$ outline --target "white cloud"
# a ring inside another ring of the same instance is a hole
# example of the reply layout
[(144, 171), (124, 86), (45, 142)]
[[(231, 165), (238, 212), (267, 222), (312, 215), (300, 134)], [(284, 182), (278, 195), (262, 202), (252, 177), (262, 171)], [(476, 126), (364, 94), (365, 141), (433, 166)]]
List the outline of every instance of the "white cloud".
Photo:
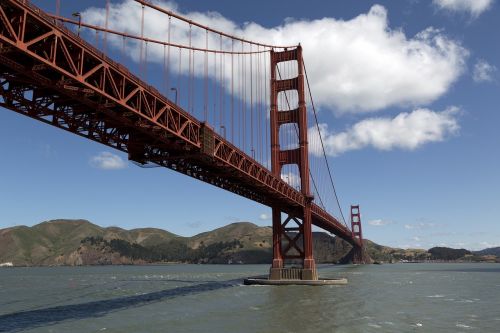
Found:
[(433, 3), (441, 9), (456, 12), (468, 12), (471, 16), (476, 18), (482, 13), (491, 7), (494, 1), (495, 0), (433, 0)]
[(425, 249), (428, 248), (419, 242), (416, 242), (414, 241), (409, 243), (397, 246), (398, 248), (407, 249)]
[(188, 227), (195, 229), (197, 229), (201, 227), (202, 226), (202, 222), (198, 220), (199, 221), (192, 221), (187, 223)]
[[(459, 127), (457, 116), (459, 113), (459, 109), (455, 107), (451, 107), (441, 112), (437, 112), (427, 109), (417, 109), (409, 113), (405, 112), (398, 115), (394, 118), (371, 118), (360, 121), (345, 131), (338, 133), (329, 132), (328, 125), (323, 123), (319, 125), (325, 147), (326, 153), (333, 156), (352, 150), (357, 150), (369, 146), (382, 150), (390, 150), (397, 148), (408, 150), (413, 150), (427, 143), (432, 142), (443, 141), (447, 136), (458, 133)], [(311, 142), (310, 149), (311, 153), (320, 156), (322, 152), (319, 145), (314, 143), (319, 141), (317, 128), (311, 127), (308, 134)]]
[(487, 241), (480, 241), (466, 242), (461, 241), (451, 244), (452, 247), (457, 248), (464, 248), (469, 250), (474, 251), (482, 250), (488, 248), (499, 247), (500, 243), (495, 241), (491, 242)]
[(490, 64), (484, 60), (480, 59), (481, 60), (478, 60), (474, 66), (473, 73), (473, 80), (476, 82), (484, 82), (493, 81), (493, 76), (497, 69), (495, 66)]
[(369, 225), (376, 226), (384, 226), (392, 223), (391, 221), (379, 219), (375, 219), (368, 222)]
[(259, 215), (259, 219), (262, 220), (270, 220), (271, 218), (271, 216), (269, 214), (263, 213)]
[(418, 242), (422, 241), (421, 240), (421, 238), (417, 236), (412, 237), (412, 240)]
[(113, 154), (109, 152), (102, 152), (95, 156), (90, 159), (90, 163), (93, 167), (106, 170), (113, 170), (126, 168), (127, 164), (120, 156)]
[(414, 230), (412, 229), (418, 230), (427, 229), (435, 227), (436, 225), (435, 223), (427, 222), (418, 222), (420, 223), (412, 224), (406, 224), (404, 227), (409, 230)]
[(498, 242), (491, 242), (483, 241), (474, 247), (474, 249), (482, 249), (498, 247), (500, 246), (500, 243)]
[[(456, 41), (450, 39), (442, 31), (429, 27), (414, 36), (407, 36), (402, 29), (389, 27), (387, 10), (383, 6), (374, 5), (368, 12), (347, 20), (326, 17), (318, 20), (287, 20), (280, 26), (267, 28), (255, 23), (247, 23), (241, 26), (215, 12), (202, 12), (179, 13), (198, 22), (231, 34), (262, 42), (283, 45), (296, 45), (300, 42), (304, 49), (304, 56), (316, 104), (320, 107), (332, 108), (340, 112), (369, 112), (396, 105), (420, 105), (432, 102), (445, 93), (463, 72), (469, 52)], [(112, 3), (110, 11), (109, 28), (140, 36), (141, 8), (132, 0), (125, 0), (120, 3)], [(168, 35), (167, 16), (146, 8), (145, 36), (166, 40)], [(172, 19), (171, 41), (188, 45), (189, 28), (187, 24), (179, 24), (177, 20)], [(104, 26), (105, 8), (90, 8), (81, 14), (85, 22)], [(164, 49), (160, 46), (148, 45), (148, 61), (164, 64)], [(192, 46), (205, 47), (205, 30), (192, 28)], [(204, 75), (204, 55), (198, 52), (193, 72), (200, 77)], [(126, 53), (138, 62), (139, 56), (139, 43), (128, 41)], [(171, 72), (175, 75), (178, 70), (178, 49), (173, 49), (171, 56), (172, 61)], [(231, 75), (231, 62), (228, 58), (225, 63), (224, 77), (229, 90)], [(218, 49), (220, 41), (217, 36), (209, 34), (209, 47)], [(108, 40), (120, 51), (122, 46), (122, 38), (109, 36)], [(156, 0), (155, 4), (178, 11), (175, 3)], [(213, 61), (209, 61), (209, 76), (215, 77)], [(188, 73), (187, 61), (183, 60), (182, 73)], [(231, 41), (223, 40), (226, 49), (231, 49)], [(236, 69), (236, 76), (242, 76)], [(182, 53), (187, 56), (185, 49)]]

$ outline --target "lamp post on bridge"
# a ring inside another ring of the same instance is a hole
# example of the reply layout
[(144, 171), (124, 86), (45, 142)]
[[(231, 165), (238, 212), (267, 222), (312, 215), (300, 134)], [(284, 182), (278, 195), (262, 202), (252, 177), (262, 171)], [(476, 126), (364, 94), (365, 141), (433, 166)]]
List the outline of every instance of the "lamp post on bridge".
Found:
[(77, 35), (80, 36), (81, 24), (81, 13), (79, 12), (76, 12), (72, 13), (73, 18), (74, 17), (78, 17), (78, 26)]
[(178, 91), (176, 87), (171, 87), (170, 90), (175, 92), (175, 103), (177, 106), (178, 102)]

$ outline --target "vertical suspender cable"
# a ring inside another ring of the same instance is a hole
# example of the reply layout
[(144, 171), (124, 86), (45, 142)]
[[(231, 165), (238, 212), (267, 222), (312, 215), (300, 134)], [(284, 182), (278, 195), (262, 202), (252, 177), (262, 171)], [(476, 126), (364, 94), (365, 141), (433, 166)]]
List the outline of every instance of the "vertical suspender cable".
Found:
[(222, 53), (223, 58), (222, 61), (222, 89), (221, 93), (222, 99), (222, 121), (224, 128), (224, 137), (227, 138), (227, 128), (226, 117), (227, 119), (226, 110), (226, 98), (226, 88), (227, 90), (226, 83), (226, 54)]
[(148, 54), (148, 43), (146, 40), (145, 45), (145, 54), (144, 65), (144, 69), (143, 67), (144, 72), (143, 77), (144, 75), (144, 80), (147, 81), (147, 70)]
[[(223, 121), (223, 91), (224, 87), (223, 78), (223, 56), (222, 52), (220, 54), (219, 61), (219, 77), (220, 85), (221, 85), (219, 89), (219, 128), (221, 136), (222, 134), (222, 126), (224, 126)], [(222, 35), (220, 35), (220, 45), (219, 47), (220, 51), (222, 51), (222, 43), (223, 43), (222, 39)]]
[(265, 153), (266, 159), (266, 169), (270, 169), (269, 136), (270, 135), (269, 130), (269, 123), (268, 119), (270, 119), (270, 106), (269, 102), (270, 96), (268, 95), (269, 93), (270, 88), (269, 86), (270, 82), (268, 80), (268, 65), (267, 61), (268, 57), (270, 58), (270, 49), (269, 51), (269, 56), (266, 55), (264, 57), (264, 80), (265, 88), (264, 90), (265, 94), (266, 108), (265, 131), (265, 139), (266, 155)]
[[(246, 64), (246, 57), (242, 55), (242, 64), (243, 70), (242, 74), (243, 78), (243, 94), (242, 98), (243, 120), (243, 151), (246, 152), (246, 134), (247, 136), (246, 129), (246, 123), (247, 119), (246, 110), (247, 107), (246, 102), (246, 69), (247, 71)], [(244, 52), (244, 45), (242, 41), (242, 52)]]
[[(110, 2), (110, 0), (106, 0), (106, 9), (105, 26), (106, 30), (108, 30), (109, 20)], [(104, 44), (103, 49), (105, 54), (106, 52), (107, 54), (107, 32), (104, 32), (103, 42)]]
[(217, 92), (216, 88), (217, 88), (216, 84), (217, 80), (217, 60), (216, 62), (217, 55), (218, 54), (214, 53), (214, 57), (213, 62), (214, 67), (213, 86), (213, 124), (214, 128), (216, 127), (217, 117), (217, 111), (216, 107), (217, 101), (217, 96), (216, 92)]
[(238, 140), (239, 146), (241, 149), (242, 145), (242, 110), (241, 105), (242, 95), (241, 82), (242, 78), (241, 65), (241, 54), (238, 54), (237, 74), (238, 80), (238, 96), (240, 100), (238, 103)]
[(204, 121), (208, 123), (208, 52), (206, 51), (208, 48), (208, 30), (205, 30), (205, 52), (204, 57), (205, 55), (204, 68)]
[[(250, 61), (250, 140), (251, 142), (250, 147), (251, 145), (252, 158), (256, 159), (255, 158), (254, 136), (254, 125), (253, 120), (254, 122), (253, 107), (253, 67), (252, 54), (249, 55)], [(250, 44), (250, 52), (252, 52), (252, 44)]]
[(165, 95), (167, 95), (170, 88), (170, 31), (172, 18), (169, 14), (168, 19), (168, 27), (167, 38), (168, 42), (167, 51), (167, 63), (165, 67)]
[[(191, 113), (194, 114), (195, 91), (194, 76), (195, 56), (195, 51), (191, 49), (191, 53), (190, 74), (190, 85)], [(192, 47), (192, 27), (190, 24), (190, 47)]]
[(259, 161), (262, 165), (262, 140), (261, 129), (262, 125), (261, 92), (261, 81), (262, 79), (260, 73), (261, 62), (260, 46), (258, 46), (257, 49), (258, 52), (257, 57), (257, 77), (256, 84), (257, 98), (256, 96), (257, 102), (257, 113), (258, 111), (257, 121), (258, 131), (257, 136), (259, 155)]
[(178, 69), (176, 93), (176, 104), (180, 106), (182, 104), (181, 101), (181, 81), (182, 61), (182, 48), (179, 48), (179, 62)]
[(171, 16), (169, 16), (168, 19), (168, 37), (167, 35), (169, 45), (167, 47), (167, 56), (166, 75), (166, 90), (167, 88), (166, 94), (168, 94), (168, 90), (170, 89), (170, 49), (171, 29)]
[(143, 68), (143, 49), (144, 39), (143, 41), (144, 35), (144, 17), (145, 7), (146, 6), (142, 5), (141, 22), (141, 32), (140, 51), (140, 63), (139, 65), (141, 74), (142, 74)]
[(187, 86), (188, 94), (188, 106), (187, 108), (188, 112), (192, 113), (192, 72), (191, 74), (192, 68), (192, 48), (191, 50), (192, 42), (192, 26), (193, 25), (189, 24), (189, 41), (188, 62), (188, 88)]
[(163, 85), (165, 97), (168, 93), (167, 77), (166, 66), (166, 45), (164, 45), (163, 48)]
[(192, 70), (191, 77), (192, 85), (191, 83), (192, 91), (191, 95), (192, 97), (192, 103), (191, 101), (192, 107), (192, 112), (194, 115), (194, 113), (196, 109), (195, 105), (196, 103), (196, 97), (195, 99), (196, 94), (195, 75), (196, 56), (196, 52), (197, 51), (193, 50), (192, 61)]
[(234, 39), (232, 39), (231, 42), (231, 52), (232, 50), (231, 57), (231, 142), (235, 143), (234, 142)]
[(122, 41), (121, 58), (121, 59), (122, 64), (125, 60), (125, 52), (126, 44), (126, 40), (125, 36), (122, 37)]

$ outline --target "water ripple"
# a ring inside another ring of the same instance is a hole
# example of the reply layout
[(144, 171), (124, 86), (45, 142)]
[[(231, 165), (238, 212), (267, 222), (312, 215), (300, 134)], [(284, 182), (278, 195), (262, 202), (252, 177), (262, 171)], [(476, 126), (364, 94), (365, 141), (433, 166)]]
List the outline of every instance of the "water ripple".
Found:
[(127, 308), (145, 305), (154, 302), (158, 302), (166, 299), (233, 287), (239, 285), (241, 279), (218, 282), (209, 282), (188, 286), (130, 296), (70, 305), (65, 305), (27, 311), (16, 312), (0, 316), (0, 332), (16, 332), (37, 327), (56, 323), (61, 321), (103, 316), (110, 312)]

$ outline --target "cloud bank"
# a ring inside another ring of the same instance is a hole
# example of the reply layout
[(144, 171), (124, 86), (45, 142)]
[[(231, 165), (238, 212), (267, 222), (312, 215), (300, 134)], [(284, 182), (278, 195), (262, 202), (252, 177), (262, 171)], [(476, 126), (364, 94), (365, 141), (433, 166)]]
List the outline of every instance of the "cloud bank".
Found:
[(392, 221), (385, 220), (379, 219), (374, 219), (376, 220), (372, 220), (368, 221), (368, 224), (374, 226), (378, 227), (382, 226), (386, 226), (387, 225), (392, 224)]
[[(442, 31), (429, 27), (414, 36), (407, 36), (401, 29), (389, 27), (388, 12), (383, 6), (375, 5), (369, 11), (349, 20), (326, 18), (315, 20), (288, 20), (279, 26), (267, 28), (255, 23), (238, 24), (215, 12), (180, 12), (191, 19), (231, 34), (266, 43), (285, 45), (295, 45), (300, 42), (304, 49), (304, 57), (316, 104), (320, 107), (329, 108), (338, 113), (351, 112), (355, 113), (376, 111), (391, 106), (423, 105), (432, 102), (444, 94), (463, 72), (469, 52), (457, 42), (446, 36)], [(111, 5), (109, 28), (140, 36), (141, 24), (141, 7), (132, 0), (125, 0)], [(147, 8), (144, 35), (157, 39), (168, 39), (168, 20), (166, 16)], [(188, 45), (189, 26), (171, 20), (171, 40)], [(84, 22), (104, 26), (105, 8), (90, 8), (81, 14)], [(164, 61), (164, 48), (150, 45), (148, 51), (148, 60), (162, 65)], [(199, 29), (192, 29), (192, 46), (206, 47), (205, 32)], [(140, 44), (128, 41), (127, 50), (135, 61), (139, 60)], [(222, 78), (228, 90), (231, 75), (230, 60), (225, 62)], [(204, 76), (204, 62), (195, 60), (194, 75)], [(179, 12), (174, 2), (152, 1), (157, 5)], [(110, 36), (108, 40), (119, 51), (122, 46), (122, 39)], [(219, 47), (218, 37), (209, 36), (209, 47)], [(171, 64), (177, 64), (179, 56), (177, 49), (172, 49)], [(209, 76), (218, 79), (213, 63), (209, 62)], [(173, 65), (170, 70), (173, 76), (179, 70), (177, 65)], [(224, 47), (231, 49), (230, 41), (224, 41)], [(188, 67), (183, 65), (179, 71), (187, 73)]]
[[(328, 125), (323, 123), (319, 125), (327, 155), (334, 156), (348, 151), (361, 149), (370, 146), (380, 150), (390, 150), (394, 149), (413, 150), (427, 143), (442, 141), (449, 136), (457, 133), (460, 127), (458, 123), (457, 117), (460, 112), (457, 107), (451, 107), (441, 112), (437, 112), (423, 108), (415, 110), (409, 113), (405, 112), (400, 114), (393, 118), (368, 118), (357, 123), (343, 132), (335, 133), (329, 131)], [(310, 127), (308, 135), (312, 143), (319, 141), (318, 132), (315, 127)], [(310, 144), (310, 152), (318, 156), (323, 155), (319, 144)]]
[(264, 221), (265, 220), (270, 220), (271, 218), (271, 216), (270, 215), (266, 213), (263, 213), (259, 215), (259, 219)]
[(454, 12), (464, 12), (468, 13), (475, 18), (490, 8), (494, 1), (495, 0), (433, 0), (433, 2), (438, 8)]
[(420, 223), (410, 224), (405, 224), (405, 229), (410, 230), (423, 230), (433, 228), (437, 225), (435, 223), (427, 222), (418, 222)]
[(125, 161), (119, 156), (109, 152), (102, 152), (97, 155), (92, 157), (90, 160), (90, 165), (96, 168), (106, 170), (114, 170), (126, 168), (127, 162)]
[(497, 68), (493, 65), (490, 64), (484, 60), (480, 59), (481, 60), (478, 60), (474, 66), (473, 71), (473, 80), (476, 82), (488, 82), (493, 81), (495, 72), (497, 71)]

